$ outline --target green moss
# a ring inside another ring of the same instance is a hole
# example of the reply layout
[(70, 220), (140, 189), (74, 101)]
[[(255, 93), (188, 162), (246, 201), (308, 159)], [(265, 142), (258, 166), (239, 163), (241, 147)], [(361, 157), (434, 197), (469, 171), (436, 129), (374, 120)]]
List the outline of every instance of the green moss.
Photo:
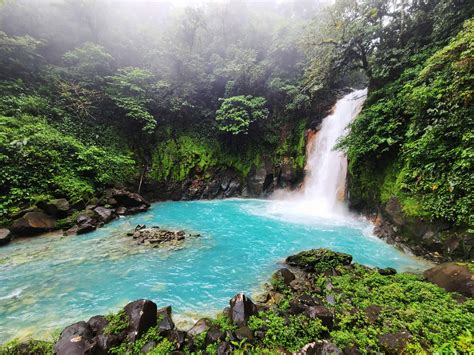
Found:
[(289, 265), (296, 266), (312, 272), (322, 272), (330, 270), (342, 265), (349, 265), (352, 260), (352, 256), (348, 254), (336, 252), (328, 249), (321, 248), (301, 252), (295, 255), (289, 256), (286, 260)]
[(257, 316), (252, 316), (249, 321), (249, 328), (255, 331), (265, 329), (265, 335), (261, 342), (263, 346), (271, 350), (284, 349), (291, 351), (298, 351), (306, 344), (319, 338), (322, 333), (327, 330), (321, 323), (319, 319), (313, 320), (303, 315), (291, 315), (286, 319), (273, 311), (260, 312)]
[(119, 334), (128, 328), (129, 322), (128, 317), (126, 314), (124, 310), (120, 310), (119, 312), (114, 314), (110, 314), (105, 317), (108, 322), (108, 323), (104, 329), (104, 334)]
[[(377, 337), (386, 333), (394, 333), (404, 330), (408, 331), (412, 336), (410, 343), (411, 349), (422, 349), (430, 353), (435, 352), (447, 346), (461, 352), (461, 346), (458, 338), (460, 334), (465, 334), (474, 330), (474, 301), (469, 299), (462, 303), (456, 302), (449, 293), (435, 285), (421, 280), (418, 276), (410, 274), (400, 274), (388, 276), (384, 276), (375, 271), (357, 265), (351, 270), (346, 270), (343, 275), (327, 278), (337, 290), (335, 306), (327, 305), (335, 310), (337, 328), (331, 332), (331, 337), (341, 348), (356, 345), (364, 352), (382, 351)], [(380, 313), (374, 322), (369, 321), (364, 310), (371, 305), (377, 305), (381, 307)], [(326, 295), (332, 291), (323, 289)]]
[(15, 339), (0, 346), (0, 354), (16, 355), (31, 354), (52, 354), (54, 342), (50, 342), (37, 340), (32, 340), (22, 341)]

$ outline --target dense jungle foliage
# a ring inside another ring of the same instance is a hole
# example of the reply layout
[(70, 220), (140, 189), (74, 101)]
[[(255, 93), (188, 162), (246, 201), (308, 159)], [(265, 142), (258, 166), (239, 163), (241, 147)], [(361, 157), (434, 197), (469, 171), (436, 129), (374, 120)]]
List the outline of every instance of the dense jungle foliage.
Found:
[(302, 171), (304, 158), (304, 128), (312, 111), (309, 92), (301, 87), (304, 71), (305, 53), (298, 41), (311, 17), (318, 11), (318, 4), (265, 4), (235, 3), (211, 4), (185, 8), (164, 2), (140, 3), (115, 3), (104, 1), (20, 1), (4, 2), (0, 10), (0, 112), (2, 116), (0, 124), (0, 219), (6, 219), (21, 208), (51, 197), (66, 197), (73, 202), (86, 201), (97, 191), (111, 185), (136, 185), (141, 176), (147, 181), (183, 181), (196, 169), (205, 170), (216, 167), (230, 167), (244, 177), (263, 155), (271, 157), (276, 165), (284, 156)]
[(0, 164), (0, 219), (6, 220), (19, 209), (45, 198), (65, 197), (73, 201), (88, 200), (95, 192), (111, 185), (137, 186), (141, 177), (150, 182), (183, 181), (197, 170), (211, 175), (213, 167), (230, 167), (243, 177), (266, 156), (277, 166), (285, 159), (301, 172), (304, 165), (304, 131), (321, 117), (343, 88), (369, 86), (369, 96), (361, 115), (352, 123), (350, 135), (339, 144), (348, 153), (351, 203), (358, 208), (372, 208), (396, 196), (407, 216), (445, 220), (462, 227), (472, 225), (473, 186), (472, 151), (472, 13), (472, 2), (461, 0), (360, 0), (289, 2), (225, 2), (182, 7), (163, 2), (130, 4), (101, 1), (19, 1), (4, 2), (0, 9)]

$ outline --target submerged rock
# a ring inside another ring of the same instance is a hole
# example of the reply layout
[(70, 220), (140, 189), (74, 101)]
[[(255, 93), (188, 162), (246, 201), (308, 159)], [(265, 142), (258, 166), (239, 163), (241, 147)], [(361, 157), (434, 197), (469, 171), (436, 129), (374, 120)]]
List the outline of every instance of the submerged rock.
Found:
[(429, 281), (441, 287), (450, 292), (458, 292), (465, 296), (473, 298), (474, 296), (474, 274), (469, 267), (467, 263), (461, 263), (451, 262), (438, 265), (425, 271), (423, 275)]
[(330, 271), (337, 266), (342, 265), (346, 266), (351, 264), (352, 260), (352, 256), (348, 254), (336, 252), (322, 248), (320, 249), (314, 249), (306, 251), (303, 251), (295, 255), (289, 256), (286, 260), (287, 264), (304, 269), (305, 271), (314, 272), (321, 272)]
[(42, 212), (27, 212), (21, 217), (15, 220), (12, 225), (11, 230), (17, 234), (22, 235), (32, 235), (41, 233), (49, 231), (55, 228), (56, 224), (56, 219)]
[(155, 247), (166, 245), (175, 245), (179, 244), (185, 240), (186, 238), (199, 236), (189, 234), (181, 230), (179, 231), (172, 231), (161, 229), (158, 227), (147, 228), (139, 225), (135, 228), (134, 232), (128, 233), (129, 236), (131, 234), (132, 238), (136, 240), (137, 244), (143, 244), (152, 245)]
[(7, 244), (11, 241), (12, 237), (12, 235), (9, 229), (4, 228), (0, 228), (0, 246), (6, 245)]

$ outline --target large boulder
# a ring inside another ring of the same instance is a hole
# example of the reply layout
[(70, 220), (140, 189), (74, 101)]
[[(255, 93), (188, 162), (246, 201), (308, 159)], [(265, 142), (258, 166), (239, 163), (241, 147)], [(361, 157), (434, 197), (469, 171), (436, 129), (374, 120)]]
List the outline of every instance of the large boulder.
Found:
[(21, 235), (32, 235), (41, 233), (49, 231), (55, 228), (56, 224), (56, 219), (48, 215), (43, 212), (34, 211), (32, 212), (27, 212), (21, 217), (15, 220), (11, 226), (11, 230), (15, 233)]
[(348, 254), (336, 252), (327, 249), (321, 248), (301, 252), (295, 255), (289, 256), (285, 262), (291, 266), (299, 267), (309, 272), (324, 272), (329, 271), (340, 265), (350, 265), (352, 261), (352, 256)]
[(463, 263), (451, 262), (438, 265), (424, 272), (424, 277), (429, 281), (441, 287), (450, 292), (457, 292), (469, 297), (474, 297), (474, 273), (470, 270), (473, 270), (473, 266), (469, 267), (469, 263)]
[(118, 206), (122, 206), (128, 208), (134, 208), (144, 206), (148, 208), (150, 205), (140, 194), (134, 193), (121, 189), (110, 189), (106, 191), (106, 196), (110, 202), (115, 201)]
[(5, 228), (0, 228), (0, 246), (2, 246), (8, 244), (11, 240), (12, 236), (10, 230)]
[(84, 234), (93, 231), (97, 228), (97, 221), (91, 217), (87, 215), (79, 215), (76, 221), (77, 222), (77, 226), (74, 231), (78, 234)]
[(115, 214), (114, 213), (111, 209), (99, 206), (99, 207), (94, 208), (94, 210), (93, 210), (101, 221), (104, 223), (108, 223), (109, 222), (115, 218)]
[(48, 214), (55, 217), (59, 218), (63, 218), (67, 216), (69, 211), (70, 207), (68, 200), (64, 198), (60, 198), (58, 199), (54, 199), (46, 202), (42, 202), (38, 203), (38, 207), (39, 207)]
[(128, 336), (127, 336), (129, 341), (134, 341), (139, 338), (150, 328), (156, 326), (157, 322), (157, 305), (153, 302), (149, 300), (141, 299), (130, 303), (125, 306), (124, 309), (129, 321)]
[(230, 301), (230, 308), (229, 312), (230, 318), (233, 324), (239, 327), (246, 326), (249, 318), (253, 315), (257, 314), (258, 312), (257, 306), (253, 303), (251, 299), (247, 298), (243, 293), (239, 293), (233, 297)]
[(61, 333), (58, 342), (54, 346), (53, 351), (53, 355), (78, 355), (87, 354), (93, 352), (97, 344), (92, 340), (93, 334), (88, 323), (81, 321), (65, 328)]

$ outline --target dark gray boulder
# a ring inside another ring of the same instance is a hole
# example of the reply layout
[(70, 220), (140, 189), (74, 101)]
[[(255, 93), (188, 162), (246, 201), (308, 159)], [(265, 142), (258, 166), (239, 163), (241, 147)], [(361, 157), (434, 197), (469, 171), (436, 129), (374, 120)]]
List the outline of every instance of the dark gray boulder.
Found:
[(77, 234), (84, 234), (93, 231), (97, 228), (97, 221), (91, 217), (87, 215), (79, 215), (76, 221), (77, 223), (77, 227), (75, 230)]
[(153, 302), (149, 300), (141, 299), (132, 302), (128, 304), (123, 308), (125, 312), (128, 317), (129, 322), (128, 333), (127, 337), (129, 341), (134, 341), (139, 338), (150, 328), (156, 326), (157, 322), (157, 305)]
[(88, 322), (90, 329), (94, 335), (102, 334), (105, 327), (107, 326), (108, 322), (105, 317), (101, 315), (97, 315), (90, 318)]
[(233, 297), (230, 301), (230, 306), (229, 315), (231, 320), (233, 324), (239, 327), (246, 326), (249, 318), (253, 315), (257, 314), (258, 312), (257, 306), (248, 298), (241, 292)]
[(215, 327), (211, 327), (207, 332), (205, 340), (206, 345), (212, 344), (225, 339), (225, 333), (220, 330), (219, 328)]
[(323, 326), (325, 326), (330, 330), (333, 328), (334, 324), (334, 316), (332, 312), (326, 307), (322, 306), (310, 306), (305, 313), (309, 318), (314, 319), (320, 319)]
[(114, 219), (115, 218), (115, 214), (114, 213), (111, 209), (99, 206), (99, 207), (94, 208), (94, 211), (98, 217), (102, 222), (107, 223)]
[(88, 323), (81, 321), (65, 328), (61, 333), (58, 342), (54, 345), (53, 352), (54, 355), (79, 355), (91, 353), (97, 346), (93, 338), (92, 332)]
[(176, 327), (172, 319), (172, 310), (171, 306), (170, 306), (159, 309), (157, 312), (157, 322), (158, 328), (160, 332), (164, 332), (172, 330)]

